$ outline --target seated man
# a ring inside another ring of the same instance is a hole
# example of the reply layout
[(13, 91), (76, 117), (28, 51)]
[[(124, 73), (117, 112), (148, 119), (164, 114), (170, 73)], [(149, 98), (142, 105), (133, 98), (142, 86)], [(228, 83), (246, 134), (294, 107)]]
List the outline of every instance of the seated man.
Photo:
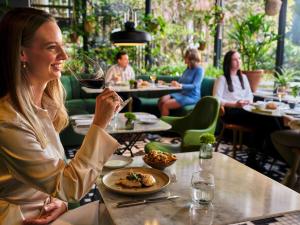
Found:
[(114, 65), (109, 68), (106, 74), (106, 82), (108, 83), (110, 82), (115, 83), (123, 81), (128, 81), (132, 79), (135, 79), (135, 75), (133, 70), (131, 66), (129, 64), (129, 59), (127, 53), (123, 51), (117, 53), (116, 58), (117, 64)]
[(299, 170), (298, 166), (297, 166), (299, 162), (299, 154), (291, 150), (296, 149), (300, 149), (300, 132), (299, 134), (300, 126), (300, 120), (292, 117), (290, 116), (285, 115), (284, 117), (284, 121), (285, 125), (289, 126), (291, 129), (280, 130), (272, 133), (271, 135), (272, 141), (276, 149), (282, 157), (287, 163), (291, 168), (291, 171), (287, 174), (283, 183), (288, 186), (291, 187), (296, 183), (298, 177), (298, 173), (297, 169)]
[[(135, 74), (132, 68), (129, 64), (129, 59), (127, 53), (123, 51), (121, 51), (117, 53), (116, 58), (117, 64), (114, 65), (109, 68), (106, 74), (106, 83), (117, 84), (115, 83), (124, 82), (128, 82), (129, 85), (129, 80), (134, 80), (135, 78)], [(141, 103), (141, 102), (138, 97), (134, 96), (132, 96), (133, 100), (133, 106), (132, 104), (133, 111), (139, 111)], [(119, 94), (124, 100), (128, 98), (129, 97), (127, 93), (119, 93)], [(127, 111), (128, 111), (128, 107), (124, 107), (126, 108), (122, 110), (122, 112)]]

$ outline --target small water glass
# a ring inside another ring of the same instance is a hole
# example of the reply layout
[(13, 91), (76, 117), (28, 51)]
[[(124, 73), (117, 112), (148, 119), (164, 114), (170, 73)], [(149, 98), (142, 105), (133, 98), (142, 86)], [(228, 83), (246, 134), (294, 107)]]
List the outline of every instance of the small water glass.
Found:
[(189, 213), (189, 225), (209, 225), (213, 224), (214, 218), (214, 206), (211, 202), (207, 205), (200, 205), (192, 203), (190, 206)]
[(215, 183), (213, 174), (207, 171), (201, 171), (197, 172), (194, 172), (192, 176), (191, 183), (191, 192), (192, 202), (196, 204), (202, 205), (206, 205), (211, 203), (214, 197)]

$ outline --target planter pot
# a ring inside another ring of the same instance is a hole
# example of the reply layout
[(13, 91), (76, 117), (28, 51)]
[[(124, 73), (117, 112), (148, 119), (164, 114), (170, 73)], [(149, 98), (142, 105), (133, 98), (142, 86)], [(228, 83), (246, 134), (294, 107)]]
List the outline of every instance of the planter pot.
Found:
[(256, 70), (252, 71), (242, 71), (242, 73), (244, 73), (247, 77), (249, 81), (249, 82), (252, 92), (256, 92), (257, 88), (259, 84), (263, 74), (264, 74), (264, 70)]
[(125, 129), (128, 130), (133, 130), (134, 128), (134, 120), (127, 120), (125, 123)]
[(279, 13), (282, 3), (282, 1), (280, 0), (266, 0), (265, 3), (265, 11), (266, 15), (273, 16), (277, 15)]
[(75, 33), (70, 33), (69, 37), (71, 42), (74, 43), (78, 43), (79, 39), (79, 35), (78, 34), (74, 32)]
[(205, 49), (206, 45), (206, 43), (204, 42), (203, 42), (199, 43), (199, 45), (198, 50), (203, 51)]
[(89, 21), (85, 21), (84, 24), (84, 28), (85, 32), (89, 33), (93, 33), (95, 29), (95, 24), (93, 22)]

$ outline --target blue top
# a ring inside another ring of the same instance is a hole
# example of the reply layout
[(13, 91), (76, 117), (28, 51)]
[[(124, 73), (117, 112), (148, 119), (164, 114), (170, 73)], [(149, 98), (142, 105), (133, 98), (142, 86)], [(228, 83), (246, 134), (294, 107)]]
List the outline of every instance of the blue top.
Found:
[(191, 69), (189, 68), (186, 69), (181, 77), (178, 81), (178, 82), (182, 84), (182, 91), (179, 93), (175, 93), (169, 94), (182, 106), (196, 104), (199, 100), (201, 97), (201, 83), (203, 79), (204, 73), (203, 67), (196, 67)]

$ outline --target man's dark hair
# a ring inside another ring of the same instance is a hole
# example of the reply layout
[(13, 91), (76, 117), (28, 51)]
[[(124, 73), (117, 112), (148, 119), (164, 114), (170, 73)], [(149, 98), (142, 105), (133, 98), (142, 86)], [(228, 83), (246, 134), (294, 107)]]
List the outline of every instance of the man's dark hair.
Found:
[(127, 55), (127, 52), (123, 51), (121, 51), (117, 53), (116, 56), (116, 61), (117, 61), (122, 58), (123, 55)]

